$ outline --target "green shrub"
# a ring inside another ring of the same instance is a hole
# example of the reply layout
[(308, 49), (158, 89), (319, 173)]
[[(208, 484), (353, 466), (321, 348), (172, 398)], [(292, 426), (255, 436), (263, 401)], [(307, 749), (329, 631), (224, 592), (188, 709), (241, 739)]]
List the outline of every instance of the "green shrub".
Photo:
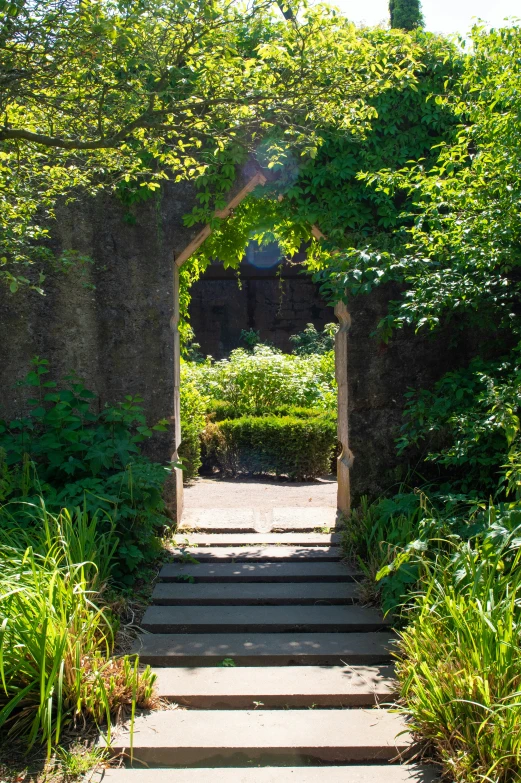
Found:
[(257, 474), (267, 474), (286, 475), (295, 480), (310, 480), (329, 472), (333, 453), (336, 446), (336, 421), (332, 414), (325, 412), (321, 415), (305, 418), (293, 416), (247, 416), (208, 424), (203, 437), (208, 457), (221, 471), (234, 475), (241, 472)]
[(200, 437), (206, 424), (206, 412), (208, 405), (207, 399), (199, 390), (185, 369), (187, 365), (183, 362), (181, 370), (180, 406), (182, 441), (178, 450), (178, 454), (182, 461), (183, 475), (185, 482), (197, 476), (202, 463), (201, 454), (201, 444)]
[[(391, 498), (383, 498), (372, 503), (362, 496), (359, 505), (346, 520), (342, 532), (342, 545), (347, 558), (357, 563), (364, 573), (369, 583), (365, 586), (369, 597), (380, 600), (385, 612), (395, 611), (403, 602), (407, 592), (415, 586), (419, 577), (419, 569), (417, 564), (408, 560), (398, 561), (398, 557), (414, 542), (419, 540), (424, 520), (426, 516), (424, 502), (419, 494), (402, 492)], [(378, 585), (374, 584), (378, 578)]]
[(335, 340), (335, 336), (339, 327), (339, 323), (329, 323), (325, 325), (323, 330), (320, 333), (312, 323), (308, 323), (303, 331), (289, 337), (293, 347), (292, 349), (294, 354), (301, 356), (312, 354), (324, 354), (334, 350)]
[[(36, 359), (25, 383), (34, 389), (34, 395), (29, 401), (29, 414), (9, 422), (0, 421), (0, 503), (21, 499), (38, 501), (40, 495), (44, 495), (48, 509), (56, 511), (85, 504), (90, 514), (99, 509), (109, 512), (116, 525), (119, 543), (114, 565), (114, 576), (123, 581), (132, 582), (132, 573), (146, 560), (155, 556), (159, 548), (157, 534), (168, 524), (162, 494), (168, 469), (140, 455), (140, 445), (157, 431), (166, 430), (166, 421), (151, 428), (147, 426), (139, 397), (127, 396), (122, 403), (100, 409), (95, 395), (74, 376), (66, 378), (61, 388), (54, 382), (44, 380), (48, 370), (48, 361)], [(23, 517), (24, 507), (17, 504), (15, 513)]]
[(0, 508), (0, 717), (0, 729), (5, 737), (23, 738), (29, 747), (37, 742), (47, 743), (48, 754), (66, 729), (90, 719), (99, 724), (106, 723), (110, 731), (111, 720), (133, 711), (135, 706), (150, 707), (154, 699), (153, 689), (154, 677), (149, 668), (140, 674), (137, 659), (111, 658), (118, 621), (109, 609), (97, 603), (105, 580), (111, 570), (112, 560), (118, 543), (113, 524), (99, 514), (91, 518), (83, 511), (78, 511), (73, 518), (66, 510), (57, 515), (49, 514), (41, 504), (33, 508), (34, 524), (19, 528), (15, 517)]
[(242, 349), (233, 350), (229, 359), (213, 362), (210, 357), (205, 363), (187, 363), (184, 367), (184, 382), (192, 381), (204, 397), (229, 403), (235, 410), (247, 414), (254, 412), (269, 412), (282, 406), (313, 407), (336, 410), (336, 388), (334, 370), (334, 355), (331, 351), (321, 355), (297, 356), (283, 353), (266, 345), (256, 345), (251, 353)]
[(246, 345), (249, 350), (253, 350), (254, 347), (260, 343), (260, 332), (251, 328), (247, 330), (241, 330), (241, 334), (240, 338), (242, 342)]
[(427, 740), (443, 764), (447, 779), (462, 783), (477, 783), (484, 780), (505, 783), (516, 780), (521, 760), (521, 700), (521, 505), (517, 503), (494, 505), (472, 501), (461, 495), (426, 494), (418, 491), (411, 493), (403, 492), (370, 505), (365, 502), (350, 517), (343, 537), (346, 554), (365, 563), (367, 576), (377, 578), (385, 610), (400, 610), (400, 638), (397, 668), (404, 710), (411, 718), (411, 728)]
[[(326, 444), (321, 441), (322, 435), (317, 435), (318, 441), (312, 450), (317, 452), (317, 464), (310, 465), (302, 447), (302, 455), (299, 459), (292, 453), (285, 464), (281, 456), (285, 453), (275, 442), (278, 436), (269, 435), (269, 449), (259, 449), (259, 435), (255, 435), (255, 445), (247, 445), (245, 433), (239, 446), (236, 435), (232, 435), (230, 427), (226, 428), (226, 438), (214, 427), (218, 423), (249, 417), (271, 417), (307, 420), (315, 418), (320, 419), (328, 412), (336, 412), (336, 389), (334, 377), (334, 356), (332, 351), (302, 356), (288, 355), (266, 345), (253, 345), (251, 351), (239, 349), (232, 352), (229, 359), (217, 362), (209, 358), (204, 362), (183, 362), (181, 370), (181, 401), (182, 441), (179, 452), (185, 467), (185, 478), (190, 479), (196, 475), (204, 458), (204, 469), (211, 470), (216, 467), (227, 473), (247, 472), (297, 476), (319, 475), (331, 471), (331, 458), (326, 459)], [(330, 438), (327, 447), (332, 453), (336, 443), (336, 425), (331, 417), (329, 421)], [(254, 426), (259, 434), (263, 427), (268, 433), (268, 424)]]
[(426, 446), (426, 461), (435, 463), (441, 473), (441, 480), (460, 491), (481, 497), (497, 493), (503, 486), (505, 472), (502, 468), (521, 447), (520, 424), (521, 398), (521, 349), (519, 345), (507, 360), (488, 362), (478, 358), (473, 360), (467, 368), (445, 374), (431, 390), (410, 391), (406, 395), (405, 419), (398, 445), (400, 453), (411, 446)]

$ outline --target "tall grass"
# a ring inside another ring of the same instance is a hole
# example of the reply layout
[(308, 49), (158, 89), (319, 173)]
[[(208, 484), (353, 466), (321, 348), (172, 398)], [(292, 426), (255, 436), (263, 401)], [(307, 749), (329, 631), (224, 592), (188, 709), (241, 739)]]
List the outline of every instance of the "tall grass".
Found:
[(20, 527), (6, 509), (0, 509), (0, 730), (13, 737), (22, 737), (30, 747), (37, 741), (46, 743), (49, 753), (53, 744), (58, 742), (65, 726), (88, 719), (107, 724), (109, 733), (111, 720), (127, 708), (133, 710), (135, 705), (148, 706), (153, 698), (153, 676), (148, 668), (141, 674), (137, 662), (125, 657), (118, 659), (111, 658), (118, 621), (108, 608), (99, 605), (100, 594), (106, 581), (118, 542), (115, 537), (98, 531), (98, 517), (89, 518), (84, 510), (78, 509), (73, 517), (68, 511), (52, 516), (43, 508), (34, 510), (36, 524)]
[(411, 715), (413, 729), (431, 742), (452, 780), (468, 783), (483, 781), (505, 783), (521, 779), (521, 557), (517, 530), (506, 544), (491, 552), (466, 544), (460, 547), (454, 557), (440, 556), (432, 565), (423, 582), (423, 590), (414, 600), (410, 625), (401, 634), (398, 674), (407, 712)]
[(347, 556), (366, 562), (367, 597), (381, 600), (384, 609), (394, 612), (400, 628), (397, 668), (404, 712), (409, 716), (411, 728), (428, 743), (429, 749), (443, 764), (446, 779), (458, 783), (512, 783), (521, 780), (521, 507), (520, 503), (493, 505), (451, 495), (433, 499), (421, 492), (400, 494), (369, 504), (365, 500), (347, 522), (342, 541)]

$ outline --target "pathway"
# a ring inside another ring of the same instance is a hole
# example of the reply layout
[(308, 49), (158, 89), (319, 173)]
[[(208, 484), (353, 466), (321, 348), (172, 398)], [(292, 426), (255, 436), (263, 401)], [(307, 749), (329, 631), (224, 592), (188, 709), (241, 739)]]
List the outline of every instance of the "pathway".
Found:
[[(411, 742), (402, 717), (379, 705), (392, 699), (394, 684), (389, 650), (394, 636), (377, 609), (357, 605), (356, 573), (341, 561), (338, 533), (316, 531), (335, 525), (333, 507), (281, 508), (265, 506), (261, 509), (191, 508), (186, 515), (191, 531), (176, 538), (183, 546), (174, 552), (173, 562), (164, 566), (142, 625), (146, 632), (137, 642), (141, 661), (155, 667), (161, 696), (185, 708), (159, 711), (135, 720), (133, 769), (107, 770), (106, 783), (320, 783), (429, 783), (437, 778), (432, 768), (401, 763), (410, 754)], [(115, 752), (129, 751), (130, 732), (121, 730), (114, 743)]]

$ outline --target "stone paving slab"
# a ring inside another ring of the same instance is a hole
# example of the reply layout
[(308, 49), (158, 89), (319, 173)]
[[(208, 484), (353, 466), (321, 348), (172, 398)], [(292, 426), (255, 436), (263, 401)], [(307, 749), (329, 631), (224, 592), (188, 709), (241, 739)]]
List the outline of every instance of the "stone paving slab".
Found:
[(326, 582), (351, 582), (359, 579), (363, 576), (345, 563), (337, 562), (281, 562), (216, 563), (210, 564), (167, 563), (163, 566), (160, 573), (160, 579), (164, 582), (175, 582), (191, 577), (202, 583), (227, 582), (235, 582), (239, 583), (254, 582), (294, 583), (315, 581)]
[(394, 668), (390, 666), (379, 667), (313, 666), (286, 666), (282, 667), (217, 667), (156, 669), (158, 694), (162, 697), (185, 706), (206, 709), (250, 709), (256, 706), (268, 708), (279, 707), (355, 707), (370, 706), (391, 700), (396, 690), (396, 682), (393, 678)]
[(226, 479), (215, 477), (199, 477), (184, 490), (184, 505), (186, 510), (194, 508), (257, 508), (263, 510), (286, 505), (306, 507), (317, 506), (337, 507), (337, 483), (335, 475), (306, 482), (300, 482), (269, 478), (254, 478), (242, 476)]
[(222, 768), (174, 769), (107, 769), (101, 774), (97, 773), (92, 779), (94, 783), (434, 783), (440, 780), (439, 772), (435, 767), (399, 764), (391, 765), (336, 766), (296, 767), (269, 767), (246, 769), (227, 767)]
[(244, 534), (234, 533), (197, 533), (175, 534), (174, 539), (177, 546), (242, 546), (273, 545), (308, 546), (328, 546), (341, 543), (341, 535), (337, 533), (305, 533), (248, 533)]
[(336, 508), (324, 506), (309, 507), (291, 506), (268, 508), (253, 507), (247, 508), (229, 508), (225, 507), (203, 508), (186, 508), (179, 526), (179, 531), (190, 530), (195, 532), (220, 533), (246, 533), (283, 531), (310, 532), (319, 532), (321, 528), (333, 529), (337, 527), (338, 513)]
[(156, 584), (152, 596), (152, 603), (156, 605), (182, 605), (187, 606), (208, 605), (227, 605), (231, 606), (246, 605), (310, 605), (319, 604), (324, 605), (351, 604), (357, 601), (358, 588), (356, 584), (347, 582), (275, 583), (222, 583), (218, 584), (179, 582), (164, 582)]
[[(307, 760), (337, 762), (362, 762), (390, 760), (409, 751), (412, 741), (402, 716), (383, 709), (351, 709), (347, 710), (255, 710), (248, 711), (192, 710), (173, 710), (159, 711), (135, 719), (133, 738), (134, 765), (145, 764), (152, 766), (191, 766), (205, 764), (216, 766), (230, 760), (243, 767), (255, 761), (270, 762), (292, 760), (302, 764)], [(130, 731), (121, 730), (112, 740), (112, 749), (117, 754), (130, 748)]]
[(260, 633), (269, 632), (340, 632), (377, 631), (387, 627), (389, 623), (376, 608), (357, 606), (294, 606), (151, 606), (147, 608), (141, 623), (142, 629), (152, 633), (171, 634), (180, 633), (229, 633), (246, 632)]
[(390, 663), (391, 651), (397, 638), (392, 632), (376, 632), (356, 633), (288, 633), (240, 634), (236, 633), (208, 634), (142, 634), (134, 643), (133, 652), (138, 653), (142, 663), (154, 666), (217, 666), (226, 658), (230, 658), (239, 666), (282, 666), (294, 664), (321, 665), (376, 665)]
[(191, 548), (175, 548), (171, 549), (173, 557), (182, 558), (188, 556), (195, 558), (199, 562), (226, 562), (231, 560), (236, 562), (253, 561), (262, 562), (287, 560), (312, 562), (317, 560), (326, 561), (332, 561), (339, 560), (342, 556), (342, 550), (338, 547), (293, 547), (289, 546), (257, 547), (223, 547)]
[(271, 527), (272, 532), (279, 530), (284, 532), (295, 531), (303, 532), (308, 531), (312, 532), (322, 528), (333, 529), (337, 527), (338, 513), (336, 508), (328, 507), (311, 507), (307, 508), (297, 507), (286, 506), (282, 507), (275, 507), (272, 512)]
[(223, 533), (227, 532), (244, 533), (254, 533), (265, 527), (263, 514), (253, 508), (186, 508), (183, 513), (182, 519), (179, 527), (179, 531), (186, 529), (203, 532)]

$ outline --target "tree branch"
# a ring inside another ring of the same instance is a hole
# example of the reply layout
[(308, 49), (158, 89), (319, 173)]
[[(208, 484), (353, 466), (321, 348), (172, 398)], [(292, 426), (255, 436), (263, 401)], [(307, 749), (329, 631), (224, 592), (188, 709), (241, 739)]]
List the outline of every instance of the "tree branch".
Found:
[(278, 6), (285, 19), (289, 21), (295, 21), (295, 16), (291, 8), (282, 1), (284, 0), (277, 1)]

